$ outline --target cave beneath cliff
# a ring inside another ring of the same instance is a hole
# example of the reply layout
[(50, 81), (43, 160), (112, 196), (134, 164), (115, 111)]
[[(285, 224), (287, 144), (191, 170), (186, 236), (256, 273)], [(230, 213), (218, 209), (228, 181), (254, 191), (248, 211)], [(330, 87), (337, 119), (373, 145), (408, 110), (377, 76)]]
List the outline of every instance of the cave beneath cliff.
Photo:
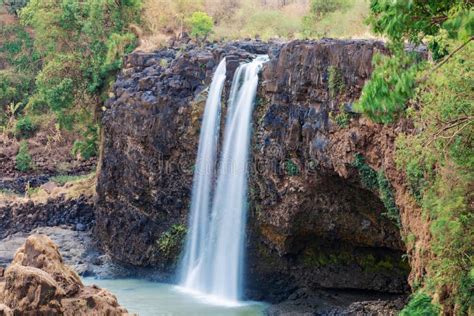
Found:
[[(249, 297), (274, 302), (285, 300), (291, 293), (302, 288), (313, 290), (323, 289), (352, 290), (364, 292), (397, 293), (402, 294), (408, 291), (407, 280), (410, 268), (403, 259), (404, 249), (397, 225), (383, 215), (386, 211), (382, 202), (377, 195), (361, 186), (356, 179), (344, 179), (336, 175), (324, 175), (318, 174), (294, 176), (291, 181), (285, 180), (273, 182), (277, 177), (267, 175), (262, 178), (254, 177), (254, 185), (260, 185), (259, 195), (251, 203), (248, 238), (247, 288)], [(265, 195), (261, 189), (263, 187), (274, 194)]]

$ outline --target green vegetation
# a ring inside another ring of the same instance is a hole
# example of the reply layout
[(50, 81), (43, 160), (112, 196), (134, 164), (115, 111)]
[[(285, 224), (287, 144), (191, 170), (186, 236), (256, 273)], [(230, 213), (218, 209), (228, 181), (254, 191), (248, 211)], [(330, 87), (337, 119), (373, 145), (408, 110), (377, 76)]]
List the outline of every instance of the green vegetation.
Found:
[(16, 162), (16, 168), (20, 171), (25, 172), (31, 169), (32, 167), (32, 159), (30, 153), (29, 155), (28, 147), (28, 143), (25, 141), (21, 141), (20, 144), (19, 150), (15, 160)]
[(25, 6), (26, 6), (29, 1), (29, 0), (2, 0), (1, 2), (0, 0), (0, 4), (3, 2), (7, 10), (10, 14), (18, 14), (19, 11)]
[(212, 30), (213, 26), (213, 20), (206, 12), (197, 11), (192, 14), (188, 21), (191, 28), (191, 35), (198, 39), (205, 40)]
[(84, 179), (90, 178), (94, 176), (95, 173), (90, 173), (92, 174), (78, 175), (60, 175), (51, 177), (50, 180), (61, 186), (67, 183), (70, 183), (80, 181)]
[[(471, 1), (404, 1), (372, 0), (369, 21), (374, 31), (389, 38), (392, 57), (375, 56), (375, 68), (371, 80), (367, 82), (356, 108), (376, 122), (391, 123), (402, 117), (409, 118), (415, 126), (414, 131), (397, 137), (396, 159), (398, 168), (405, 174), (406, 185), (413, 197), (413, 203), (421, 207), (424, 220), (429, 221), (431, 238), (428, 244), (423, 245), (424, 249), (414, 249), (412, 253), (429, 258), (425, 276), (417, 281), (419, 289), (401, 315), (437, 315), (441, 313), (463, 315), (472, 314), (474, 303), (474, 255), (472, 247), (474, 243), (474, 216), (472, 212), (472, 185), (474, 178), (473, 144), (472, 140), (474, 120), (473, 85), (474, 72), (473, 55), (474, 12)], [(434, 60), (416, 63), (418, 57), (404, 49), (405, 41), (414, 44), (426, 44)], [(405, 239), (413, 247), (419, 231), (408, 231)]]
[(361, 182), (367, 189), (378, 192), (379, 196), (385, 207), (386, 211), (387, 212), (381, 213), (388, 218), (398, 226), (400, 226), (400, 215), (398, 207), (396, 205), (392, 187), (382, 169), (378, 172), (373, 169), (365, 162), (365, 158), (360, 154), (356, 154), (353, 161), (352, 166), (356, 168), (358, 171)]
[(299, 169), (297, 165), (290, 159), (288, 159), (285, 163), (285, 167), (287, 175), (291, 176), (295, 176), (299, 174)]
[(336, 12), (343, 12), (348, 10), (352, 5), (351, 1), (345, 0), (311, 0), (309, 14), (303, 17), (303, 33), (308, 36), (325, 36), (325, 34), (320, 32), (318, 25), (322, 20), (330, 14)]
[(181, 247), (183, 243), (187, 230), (185, 226), (180, 224), (173, 224), (170, 229), (162, 234), (157, 242), (159, 250), (167, 257), (174, 257), (178, 255)]
[(375, 56), (373, 61), (375, 68), (371, 76), (371, 80), (365, 84), (360, 98), (355, 106), (355, 110), (363, 113), (375, 122), (382, 123), (391, 123), (399, 117), (405, 109), (407, 100), (413, 96), (417, 72), (423, 65), (416, 62), (416, 57), (415, 53), (405, 53), (402, 45), (392, 46), (392, 51), (396, 52), (395, 56), (386, 56), (379, 54)]
[(4, 25), (0, 23), (0, 59), (5, 61), (9, 67), (0, 71), (0, 127), (7, 129), (11, 127), (16, 117), (23, 109), (28, 102), (30, 96), (34, 89), (35, 83), (35, 77), (40, 68), (40, 58), (33, 44), (33, 40), (28, 32), (21, 25)]
[[(97, 113), (101, 110), (103, 102), (107, 98), (109, 89), (122, 62), (122, 56), (133, 49), (136, 44), (135, 36), (129, 29), (130, 24), (139, 21), (141, 5), (139, 0), (116, 1), (112, 0), (51, 0), (47, 1), (32, 0), (20, 9), (16, 9), (23, 26), (15, 25), (2, 26), (0, 30), (7, 40), (0, 43), (0, 54), (12, 66), (6, 71), (0, 72), (0, 105), (5, 109), (12, 104), (21, 103), (15, 112), (3, 117), (1, 121), (4, 128), (20, 114), (36, 115), (48, 112), (54, 113), (57, 122), (62, 130), (74, 131), (82, 135), (72, 150), (85, 158), (96, 155), (98, 138)], [(29, 27), (34, 35), (34, 41), (24, 27)], [(20, 126), (25, 122), (17, 122)]]
[[(413, 97), (415, 84), (425, 78), (417, 78), (426, 66), (425, 63), (417, 63), (417, 55), (405, 49), (405, 41), (415, 44), (426, 43), (431, 50), (435, 59), (438, 60), (447, 55), (453, 44), (451, 40), (462, 41), (461, 47), (471, 41), (474, 31), (474, 17), (471, 2), (462, 0), (450, 1), (407, 1), (371, 0), (371, 12), (368, 20), (372, 27), (374, 32), (388, 37), (390, 41), (389, 46), (392, 56), (388, 57), (378, 54), (374, 59), (375, 69), (372, 74), (371, 80), (366, 83), (356, 108), (376, 122), (385, 123), (392, 123), (404, 112), (408, 100)], [(437, 64), (441, 65), (446, 61), (444, 59)]]
[(36, 130), (36, 126), (32, 123), (31, 119), (28, 115), (17, 120), (15, 127), (15, 136), (19, 138), (26, 138), (31, 137), (35, 130)]
[(344, 79), (340, 71), (337, 67), (331, 65), (331, 66), (328, 67), (328, 82), (329, 94), (331, 98), (336, 98), (339, 93), (342, 92), (345, 86), (344, 81)]
[(408, 305), (400, 312), (399, 316), (438, 316), (440, 312), (440, 308), (432, 303), (432, 298), (425, 294), (421, 292), (417, 292), (412, 296)]
[(339, 109), (335, 112), (330, 112), (330, 116), (336, 123), (336, 124), (342, 128), (346, 128), (349, 126), (351, 119), (353, 115), (346, 110), (344, 104), (340, 104)]
[(289, 0), (285, 1), (275, 0), (262, 1), (258, 0), (144, 0), (143, 24), (144, 34), (141, 49), (150, 50), (162, 45), (172, 34), (178, 34), (183, 31), (191, 32), (191, 25), (185, 23), (196, 11), (204, 12), (213, 19), (213, 31), (210, 37), (213, 40), (247, 38), (259, 37), (266, 40), (273, 38), (310, 38), (327, 36), (336, 37), (365, 37), (370, 36), (368, 27), (363, 21), (368, 16), (369, 8), (367, 0)]
[(430, 220), (432, 240), (429, 250), (434, 254), (434, 258), (430, 263), (431, 272), (425, 283), (425, 291), (433, 296), (447, 286), (453, 290), (442, 305), (453, 306), (462, 314), (466, 312), (473, 299), (474, 278), (472, 268), (474, 263), (472, 246), (474, 239), (472, 228), (474, 224), (474, 217), (469, 205), (472, 194), (470, 187), (474, 178), (474, 166), (472, 137), (473, 133), (474, 95), (472, 90), (474, 74), (474, 65), (472, 57), (474, 49), (472, 45), (453, 57), (442, 67), (433, 72), (428, 80), (418, 87), (413, 103), (408, 112), (419, 133), (402, 135), (397, 138), (397, 148), (396, 155), (398, 168), (407, 174), (407, 185), (413, 195), (415, 202), (422, 208), (425, 218)]

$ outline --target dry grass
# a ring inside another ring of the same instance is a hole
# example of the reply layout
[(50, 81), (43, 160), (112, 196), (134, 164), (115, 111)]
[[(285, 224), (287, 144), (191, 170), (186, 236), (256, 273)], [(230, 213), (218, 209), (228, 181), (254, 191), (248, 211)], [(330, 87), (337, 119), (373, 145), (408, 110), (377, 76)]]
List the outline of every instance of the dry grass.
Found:
[(67, 199), (76, 199), (82, 195), (92, 197), (95, 193), (96, 180), (95, 173), (92, 173), (76, 179), (72, 179), (61, 186), (56, 186), (51, 189), (45, 189), (42, 185), (41, 187), (28, 189), (26, 195), (21, 195), (6, 191), (0, 191), (0, 205), (7, 203), (25, 203), (31, 201), (35, 203), (44, 203), (48, 201), (48, 199), (54, 199), (62, 196)]
[[(219, 40), (249, 38), (259, 37), (264, 40), (272, 38), (290, 39), (297, 38), (305, 38), (303, 19), (309, 13), (310, 0), (169, 0), (145, 0), (144, 6), (143, 17), (145, 24), (145, 29), (139, 50), (150, 51), (164, 46), (171, 36), (179, 34), (182, 29), (186, 29), (185, 19), (195, 11), (204, 11), (214, 18), (215, 25), (211, 40)], [(346, 38), (374, 38), (364, 21), (369, 11), (369, 0), (353, 0), (353, 5), (348, 10), (335, 12), (326, 16), (323, 20), (312, 26), (316, 35), (312, 38), (323, 37)]]

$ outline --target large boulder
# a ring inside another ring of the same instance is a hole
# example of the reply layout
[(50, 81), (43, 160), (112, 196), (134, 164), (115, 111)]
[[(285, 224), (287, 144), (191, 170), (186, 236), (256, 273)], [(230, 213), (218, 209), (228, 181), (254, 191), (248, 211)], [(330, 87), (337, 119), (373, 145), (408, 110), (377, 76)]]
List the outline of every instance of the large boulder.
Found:
[(42, 315), (60, 314), (69, 315), (88, 315), (92, 314), (103, 315), (122, 315), (127, 314), (127, 310), (119, 305), (116, 298), (109, 292), (94, 286), (88, 287), (83, 285), (78, 275), (69, 267), (65, 265), (57, 247), (46, 235), (31, 235), (17, 252), (10, 266), (0, 274), (0, 314), (13, 315), (21, 314)]

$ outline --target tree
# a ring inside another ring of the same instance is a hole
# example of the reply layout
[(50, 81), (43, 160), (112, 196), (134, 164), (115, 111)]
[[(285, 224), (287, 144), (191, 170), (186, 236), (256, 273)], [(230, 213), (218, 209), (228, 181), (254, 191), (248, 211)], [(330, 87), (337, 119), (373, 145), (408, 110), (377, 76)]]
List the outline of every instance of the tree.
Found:
[(383, 123), (391, 123), (402, 114), (408, 101), (413, 95), (420, 71), (424, 68), (423, 62), (416, 65), (416, 56), (405, 49), (405, 43), (418, 44), (426, 44), (431, 51), (434, 59), (439, 61), (439, 67), (446, 61), (443, 57), (450, 58), (449, 50), (457, 51), (452, 47), (458, 41), (464, 41), (459, 46), (464, 47), (472, 38), (474, 31), (474, 12), (472, 8), (472, 2), (467, 0), (447, 0), (433, 1), (417, 0), (409, 1), (371, 0), (371, 13), (368, 20), (375, 32), (388, 37), (392, 57), (376, 56), (376, 66), (371, 79), (364, 86), (360, 100), (355, 104), (355, 109), (367, 115), (375, 121)]
[(352, 6), (351, 2), (347, 0), (311, 0), (309, 14), (303, 17), (303, 29), (305, 34), (309, 36), (318, 35), (325, 35), (323, 34), (315, 34), (319, 32), (314, 30), (315, 26), (324, 18), (331, 13), (338, 11), (342, 11), (346, 10)]
[(191, 35), (197, 39), (202, 38), (204, 41), (211, 32), (213, 28), (213, 18), (208, 15), (204, 12), (198, 11), (192, 14), (188, 21), (191, 29)]
[(84, 138), (97, 140), (88, 136), (89, 130), (96, 130), (97, 118), (94, 114), (98, 113), (117, 72), (121, 68), (122, 56), (135, 47), (135, 37), (129, 28), (130, 24), (137, 21), (140, 14), (141, 4), (140, 0), (31, 0), (20, 12), (21, 23), (34, 29), (35, 38), (34, 45), (42, 60), (43, 67), (36, 77), (36, 90), (29, 100), (27, 108), (32, 109), (45, 106), (55, 113), (61, 128), (72, 129), (74, 123), (78, 123), (78, 129), (84, 134)]

